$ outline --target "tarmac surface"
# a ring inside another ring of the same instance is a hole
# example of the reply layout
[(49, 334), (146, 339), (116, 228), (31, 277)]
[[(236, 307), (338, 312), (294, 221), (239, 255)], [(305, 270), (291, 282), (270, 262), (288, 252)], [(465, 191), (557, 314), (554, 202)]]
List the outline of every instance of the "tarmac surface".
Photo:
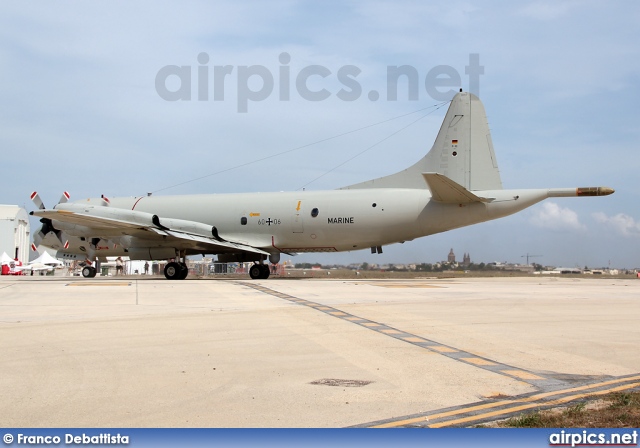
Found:
[(272, 279), (267, 280), (231, 279), (168, 281), (158, 277), (131, 276), (87, 279), (76, 277), (2, 277), (0, 284), (0, 412), (5, 427), (324, 427), (469, 426), (524, 411), (554, 406), (591, 395), (640, 388), (640, 280), (550, 277), (378, 280)]

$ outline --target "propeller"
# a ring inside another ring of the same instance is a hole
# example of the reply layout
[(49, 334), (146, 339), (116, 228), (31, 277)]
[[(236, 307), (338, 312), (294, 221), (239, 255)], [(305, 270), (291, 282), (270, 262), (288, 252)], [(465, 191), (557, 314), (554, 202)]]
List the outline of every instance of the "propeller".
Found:
[[(68, 241), (63, 242), (63, 232), (55, 228), (50, 218), (41, 218), (40, 221), (42, 225), (38, 232), (34, 233), (34, 242), (31, 246), (32, 251), (36, 251), (46, 236), (50, 233), (54, 233), (60, 243), (61, 246), (68, 247)], [(39, 209), (42, 210), (46, 209), (44, 204), (38, 193), (35, 191), (31, 193), (30, 198)], [(58, 203), (66, 203), (70, 197), (69, 193), (64, 191)]]

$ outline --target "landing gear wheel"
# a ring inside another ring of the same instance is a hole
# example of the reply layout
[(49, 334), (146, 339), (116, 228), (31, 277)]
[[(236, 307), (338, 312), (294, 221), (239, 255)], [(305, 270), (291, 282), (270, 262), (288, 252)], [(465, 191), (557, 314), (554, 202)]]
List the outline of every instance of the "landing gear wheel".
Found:
[(178, 278), (179, 280), (183, 280), (187, 277), (189, 272), (188, 269), (187, 265), (184, 263), (179, 263), (180, 266), (182, 270)]
[[(169, 280), (175, 280), (182, 279), (180, 275), (183, 275), (183, 266), (175, 262), (171, 262), (166, 265), (164, 269), (164, 273), (165, 277)], [(185, 269), (187, 273), (189, 271)]]
[(262, 278), (262, 270), (261, 266), (263, 266), (264, 265), (255, 264), (250, 267), (249, 272), (251, 279), (258, 279)]
[(85, 266), (82, 270), (82, 276), (86, 278), (93, 278), (96, 276), (97, 272), (96, 268), (89, 266)]
[(268, 278), (270, 274), (270, 269), (268, 265), (260, 265), (261, 269), (261, 274), (260, 278), (263, 279), (268, 279)]

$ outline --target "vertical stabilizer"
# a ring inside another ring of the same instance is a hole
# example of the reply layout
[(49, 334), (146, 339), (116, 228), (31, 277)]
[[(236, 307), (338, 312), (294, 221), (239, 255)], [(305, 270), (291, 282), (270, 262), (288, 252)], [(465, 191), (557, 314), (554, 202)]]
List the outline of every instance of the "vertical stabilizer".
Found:
[(443, 175), (469, 190), (493, 190), (502, 189), (502, 185), (484, 107), (478, 97), (468, 92), (460, 92), (452, 100), (434, 144), (426, 156), (410, 167), (398, 173), (346, 187), (344, 189), (367, 188), (428, 188), (421, 173), (438, 173)]

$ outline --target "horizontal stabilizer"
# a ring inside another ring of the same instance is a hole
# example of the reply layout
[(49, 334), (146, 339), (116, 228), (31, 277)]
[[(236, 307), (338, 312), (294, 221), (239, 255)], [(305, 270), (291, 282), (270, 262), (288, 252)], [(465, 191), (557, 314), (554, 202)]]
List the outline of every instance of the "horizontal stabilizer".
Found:
[(421, 173), (431, 192), (433, 200), (437, 202), (458, 204), (478, 202), (491, 202), (494, 198), (485, 198), (477, 196), (459, 184), (439, 173)]

